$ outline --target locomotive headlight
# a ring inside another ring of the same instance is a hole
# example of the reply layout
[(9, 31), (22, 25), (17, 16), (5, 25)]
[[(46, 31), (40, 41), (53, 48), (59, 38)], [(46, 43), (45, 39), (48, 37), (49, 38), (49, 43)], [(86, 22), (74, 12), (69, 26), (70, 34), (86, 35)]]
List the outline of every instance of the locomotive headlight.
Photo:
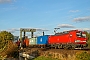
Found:
[(76, 44), (78, 42), (88, 42), (85, 40), (83, 41), (79, 40), (75, 40)]
[(80, 40), (75, 40), (75, 42), (80, 42)]

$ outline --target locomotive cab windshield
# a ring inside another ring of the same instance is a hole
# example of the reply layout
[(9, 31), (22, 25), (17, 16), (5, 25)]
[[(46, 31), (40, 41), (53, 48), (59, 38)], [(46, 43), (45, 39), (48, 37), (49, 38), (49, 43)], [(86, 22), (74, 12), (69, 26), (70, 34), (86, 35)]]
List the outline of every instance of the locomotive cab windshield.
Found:
[(82, 37), (86, 38), (86, 34), (80, 31), (81, 32), (76, 32), (77, 37)]

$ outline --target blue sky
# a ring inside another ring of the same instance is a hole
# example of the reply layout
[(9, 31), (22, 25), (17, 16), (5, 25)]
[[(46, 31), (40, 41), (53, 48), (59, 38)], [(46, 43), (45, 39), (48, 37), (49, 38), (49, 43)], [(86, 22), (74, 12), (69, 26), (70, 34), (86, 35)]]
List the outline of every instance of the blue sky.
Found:
[(76, 29), (90, 30), (90, 0), (0, 0), (0, 31), (5, 30), (9, 31), (15, 35), (19, 35), (19, 29), (22, 28), (36, 28), (45, 29), (50, 30), (45, 32), (48, 34), (52, 34), (54, 29), (54, 28), (59, 27), (60, 29), (59, 31), (67, 30)]

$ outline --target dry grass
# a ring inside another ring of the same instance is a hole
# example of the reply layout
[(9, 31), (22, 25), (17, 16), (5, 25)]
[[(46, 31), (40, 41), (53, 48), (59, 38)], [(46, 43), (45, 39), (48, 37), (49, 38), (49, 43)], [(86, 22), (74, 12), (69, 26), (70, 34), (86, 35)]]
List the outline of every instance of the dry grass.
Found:
[(18, 49), (17, 45), (12, 42), (13, 41), (8, 41), (8, 43), (6, 49), (1, 52), (0, 55), (0, 56), (5, 57), (3, 56), (9, 57), (13, 57), (14, 53), (14, 52), (18, 51)]

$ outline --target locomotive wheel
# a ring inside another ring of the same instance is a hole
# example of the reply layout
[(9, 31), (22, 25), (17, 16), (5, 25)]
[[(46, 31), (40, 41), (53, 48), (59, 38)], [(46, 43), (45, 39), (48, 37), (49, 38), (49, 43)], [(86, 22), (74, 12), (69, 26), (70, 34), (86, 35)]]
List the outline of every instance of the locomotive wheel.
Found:
[(74, 50), (76, 48), (74, 46), (70, 49)]
[(71, 49), (74, 50), (76, 46), (75, 45), (71, 45)]
[(62, 45), (58, 45), (57, 48), (59, 49), (64, 47)]
[(57, 49), (57, 46), (53, 47), (56, 49)]
[(58, 49), (60, 49), (60, 46), (58, 46)]
[(64, 45), (63, 48), (66, 49), (72, 49), (72, 46), (70, 45)]
[(66, 45), (63, 46), (64, 49), (68, 49), (68, 46)]
[(83, 45), (81, 45), (81, 48), (83, 48)]
[(68, 47), (64, 47), (64, 49), (68, 49)]
[(70, 45), (68, 45), (68, 49), (72, 49), (72, 46)]

